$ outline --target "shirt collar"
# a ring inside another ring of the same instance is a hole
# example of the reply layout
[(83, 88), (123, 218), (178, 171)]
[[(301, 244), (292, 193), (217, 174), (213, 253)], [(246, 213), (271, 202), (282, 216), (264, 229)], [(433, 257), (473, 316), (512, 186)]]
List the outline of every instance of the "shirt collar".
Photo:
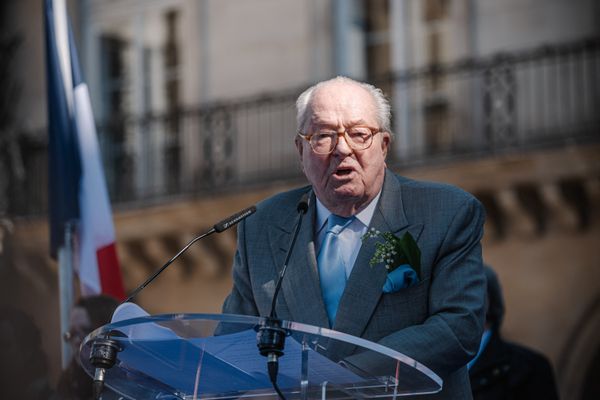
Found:
[[(354, 216), (357, 220), (361, 222), (365, 227), (369, 226), (376, 208), (379, 198), (381, 194), (381, 189), (378, 193), (364, 209)], [(317, 197), (316, 200), (316, 209), (317, 213), (316, 218), (316, 232), (319, 233), (323, 228), (328, 219), (332, 212), (327, 209)]]

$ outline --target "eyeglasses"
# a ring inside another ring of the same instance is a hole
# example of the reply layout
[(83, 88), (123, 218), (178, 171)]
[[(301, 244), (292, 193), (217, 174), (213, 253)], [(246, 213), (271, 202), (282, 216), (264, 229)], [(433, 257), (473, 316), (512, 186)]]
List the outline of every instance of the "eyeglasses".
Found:
[(373, 136), (381, 131), (377, 129), (364, 126), (354, 126), (346, 129), (342, 132), (331, 129), (321, 129), (311, 134), (306, 135), (301, 132), (297, 132), (299, 136), (308, 142), (315, 153), (324, 155), (332, 153), (337, 145), (339, 140), (339, 136), (343, 135), (348, 145), (354, 150), (366, 150), (373, 144)]

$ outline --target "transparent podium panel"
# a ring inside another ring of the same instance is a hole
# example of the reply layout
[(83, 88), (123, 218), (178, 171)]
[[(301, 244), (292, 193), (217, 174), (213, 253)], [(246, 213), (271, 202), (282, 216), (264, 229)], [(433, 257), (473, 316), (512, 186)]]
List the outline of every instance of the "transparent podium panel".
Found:
[[(267, 373), (267, 358), (260, 354), (257, 344), (257, 335), (273, 328), (273, 320), (248, 316), (221, 314), (172, 314), (133, 318), (105, 325), (87, 336), (81, 346), (80, 361), (90, 376), (94, 376), (96, 368), (89, 359), (95, 346), (109, 340), (116, 350), (116, 360), (113, 367), (106, 368), (105, 385), (125, 398), (140, 399), (232, 399), (242, 398), (273, 399), (278, 398)], [(275, 321), (276, 328), (285, 336), (283, 355), (279, 357), (277, 384), (287, 399), (336, 399), (395, 398), (410, 394), (434, 393), (441, 390), (442, 380), (424, 365), (394, 350), (363, 339), (332, 330), (288, 321)], [(354, 363), (339, 358), (339, 354), (361, 354), (350, 358)]]

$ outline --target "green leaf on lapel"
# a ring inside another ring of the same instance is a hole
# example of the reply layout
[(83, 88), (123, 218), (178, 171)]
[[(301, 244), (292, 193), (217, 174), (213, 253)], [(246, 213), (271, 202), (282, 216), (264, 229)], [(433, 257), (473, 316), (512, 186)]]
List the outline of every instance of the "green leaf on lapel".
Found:
[(382, 262), (389, 273), (398, 267), (405, 264), (409, 265), (415, 272), (420, 280), (421, 278), (421, 252), (416, 242), (410, 233), (406, 232), (400, 239), (391, 232), (381, 232), (371, 228), (362, 238), (363, 241), (370, 238), (375, 238), (379, 237), (383, 238), (383, 242), (377, 242), (375, 245), (375, 252), (370, 261), (370, 265), (374, 266)]
[(421, 252), (415, 240), (409, 232), (406, 232), (399, 241), (399, 244), (402, 249), (404, 254), (408, 260), (408, 264), (414, 269), (420, 280), (421, 278)]

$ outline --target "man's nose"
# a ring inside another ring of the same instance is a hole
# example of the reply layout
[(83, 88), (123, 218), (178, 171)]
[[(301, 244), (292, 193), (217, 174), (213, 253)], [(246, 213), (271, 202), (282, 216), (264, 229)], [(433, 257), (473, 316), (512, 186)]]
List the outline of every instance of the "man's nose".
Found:
[(345, 134), (341, 134), (341, 131), (338, 137), (338, 139), (337, 144), (334, 150), (334, 153), (346, 156), (352, 153), (352, 149), (349, 145), (346, 138)]

